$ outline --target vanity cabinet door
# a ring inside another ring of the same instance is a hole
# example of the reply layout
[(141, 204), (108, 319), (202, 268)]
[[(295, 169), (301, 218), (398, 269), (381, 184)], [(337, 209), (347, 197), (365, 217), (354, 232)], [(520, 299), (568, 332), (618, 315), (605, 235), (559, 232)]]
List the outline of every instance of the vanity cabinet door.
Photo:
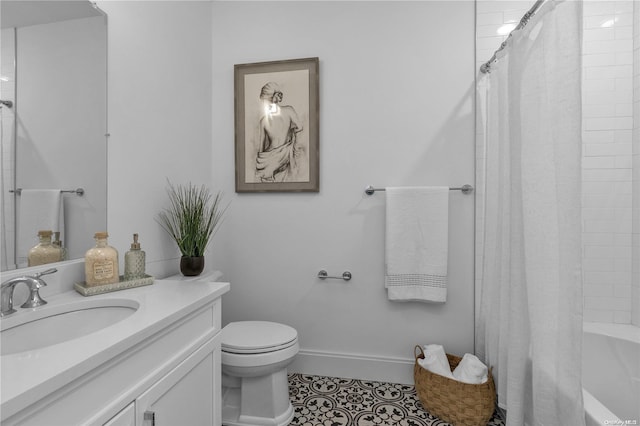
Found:
[(102, 426), (135, 426), (135, 403), (133, 402), (123, 409), (117, 414)]
[(220, 341), (221, 335), (219, 332), (214, 338), (201, 347), (149, 389), (136, 400), (136, 426), (173, 426), (178, 425), (201, 426), (220, 425), (220, 401), (221, 396), (220, 379)]

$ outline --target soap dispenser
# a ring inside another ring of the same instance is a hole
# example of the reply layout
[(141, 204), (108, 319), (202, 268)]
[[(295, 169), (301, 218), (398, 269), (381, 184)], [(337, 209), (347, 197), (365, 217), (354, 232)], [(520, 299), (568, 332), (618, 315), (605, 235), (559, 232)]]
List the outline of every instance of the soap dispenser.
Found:
[(138, 240), (138, 233), (133, 234), (133, 242), (131, 245), (130, 250), (125, 253), (125, 261), (124, 280), (130, 280), (142, 278), (145, 276), (145, 252), (141, 250), (141, 246)]

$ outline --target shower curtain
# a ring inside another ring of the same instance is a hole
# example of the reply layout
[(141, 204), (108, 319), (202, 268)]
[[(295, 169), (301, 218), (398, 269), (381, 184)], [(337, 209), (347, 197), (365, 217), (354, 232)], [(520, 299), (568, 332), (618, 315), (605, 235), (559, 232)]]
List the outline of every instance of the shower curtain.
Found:
[(487, 93), (479, 93), (479, 99), (484, 99), (484, 158), (483, 213), (481, 254), (482, 260), (480, 307), (476, 332), (477, 352), (494, 369), (499, 405), (507, 410), (507, 425), (584, 425), (581, 384), (582, 288), (581, 275), (581, 1), (550, 1), (542, 6), (525, 28), (514, 33), (489, 74), (479, 77), (479, 91), (485, 86)]

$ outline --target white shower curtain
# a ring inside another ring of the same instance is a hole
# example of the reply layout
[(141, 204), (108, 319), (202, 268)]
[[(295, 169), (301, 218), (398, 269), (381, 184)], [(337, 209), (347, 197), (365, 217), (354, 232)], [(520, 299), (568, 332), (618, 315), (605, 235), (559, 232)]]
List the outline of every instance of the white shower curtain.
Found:
[(484, 199), (479, 202), (484, 208), (481, 231), (484, 235), (480, 251), (482, 262), (480, 307), (476, 333), (478, 355), (494, 368), (499, 405), (507, 410), (507, 425), (584, 425), (581, 385), (582, 290), (581, 269), (581, 2), (548, 0), (525, 28), (514, 34), (488, 76), (481, 77), (479, 87), (485, 86), (485, 129)]

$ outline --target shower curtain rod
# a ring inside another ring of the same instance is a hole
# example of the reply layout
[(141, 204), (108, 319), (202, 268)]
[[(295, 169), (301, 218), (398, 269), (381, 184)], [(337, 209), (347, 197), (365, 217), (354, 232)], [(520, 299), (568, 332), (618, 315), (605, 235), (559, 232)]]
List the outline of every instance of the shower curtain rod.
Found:
[(519, 30), (525, 27), (531, 18), (537, 11), (545, 0), (536, 0), (533, 6), (524, 14), (519, 23), (509, 34), (505, 40), (500, 46), (494, 53), (492, 57), (480, 67), (480, 71), (485, 74), (490, 72), (491, 64), (495, 62), (497, 59), (496, 55), (506, 47), (509, 39), (515, 31)]

